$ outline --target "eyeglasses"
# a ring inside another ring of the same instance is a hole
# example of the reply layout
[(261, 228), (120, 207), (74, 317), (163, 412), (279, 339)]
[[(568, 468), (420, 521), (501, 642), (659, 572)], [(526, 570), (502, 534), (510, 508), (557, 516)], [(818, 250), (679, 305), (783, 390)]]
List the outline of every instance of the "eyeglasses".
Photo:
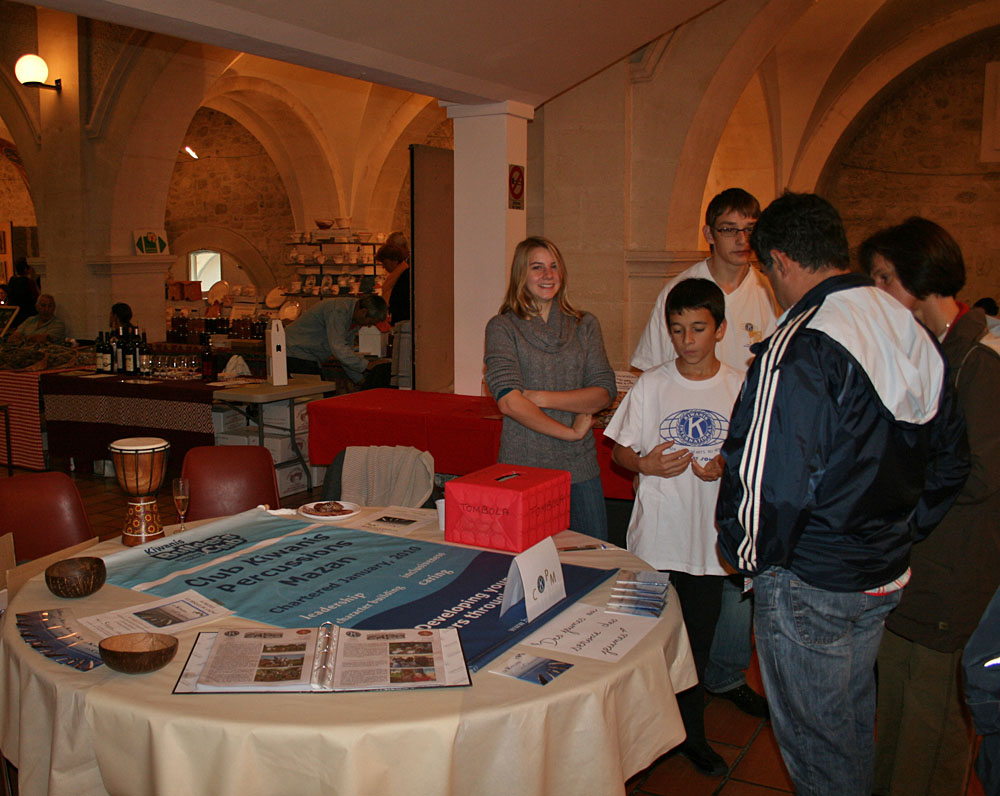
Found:
[(715, 228), (716, 233), (724, 237), (731, 238), (735, 238), (742, 232), (748, 239), (754, 229), (755, 225), (750, 225), (742, 228), (734, 227), (723, 227)]

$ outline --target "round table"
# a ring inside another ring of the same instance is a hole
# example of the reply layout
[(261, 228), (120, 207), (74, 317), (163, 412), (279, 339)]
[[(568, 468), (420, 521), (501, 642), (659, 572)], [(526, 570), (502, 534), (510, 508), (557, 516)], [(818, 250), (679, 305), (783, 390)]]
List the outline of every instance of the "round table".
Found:
[[(171, 694), (198, 631), (181, 633), (178, 657), (159, 673), (127, 676), (102, 667), (85, 673), (53, 662), (29, 647), (18, 635), (14, 613), (58, 607), (83, 617), (155, 599), (151, 595), (110, 586), (83, 600), (64, 600), (51, 595), (38, 575), (17, 592), (7, 611), (0, 640), (0, 687), (4, 702), (0, 751), (18, 767), (20, 790), (23, 795), (146, 794), (369, 794), (544, 794), (623, 793), (625, 781), (685, 738), (674, 694), (694, 684), (696, 677), (679, 606), (673, 592), (661, 620), (620, 662), (613, 664), (575, 656), (552, 655), (573, 663), (573, 668), (543, 687), (480, 670), (469, 688), (330, 694)], [(648, 568), (622, 549), (561, 553), (564, 562), (603, 567)], [(558, 546), (586, 544), (589, 539), (567, 530), (555, 538)], [(610, 588), (610, 580), (583, 598), (586, 603), (603, 604)], [(86, 552), (101, 555), (123, 549), (118, 542), (107, 542)], [(407, 536), (441, 543), (443, 535), (435, 529)], [(220, 621), (228, 626), (253, 626), (254, 622), (230, 617)], [(535, 648), (519, 645), (493, 662), (502, 661), (516, 650), (539, 654)]]

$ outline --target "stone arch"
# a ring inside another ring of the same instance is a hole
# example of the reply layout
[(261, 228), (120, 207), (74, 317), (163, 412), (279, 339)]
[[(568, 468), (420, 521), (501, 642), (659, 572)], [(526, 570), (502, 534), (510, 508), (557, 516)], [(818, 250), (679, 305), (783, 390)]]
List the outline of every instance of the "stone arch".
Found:
[(401, 190), (409, 175), (409, 144), (414, 143), (423, 143), (430, 132), (442, 122), (443, 113), (430, 98), (413, 95), (406, 105), (397, 112), (395, 121), (400, 123), (392, 138), (386, 137), (378, 148), (369, 155), (370, 168), (378, 175), (371, 189), (362, 199), (369, 225), (374, 229), (388, 231), (392, 229), (393, 218)]
[(816, 112), (817, 123), (803, 140), (789, 179), (789, 187), (796, 191), (815, 190), (826, 164), (850, 124), (869, 102), (887, 85), (906, 70), (930, 54), (962, 38), (997, 25), (996, 3), (985, 1), (939, 20), (937, 24), (924, 27), (894, 46), (885, 50), (854, 73), (846, 85), (839, 90), (826, 107)]
[[(744, 7), (718, 6), (674, 32), (654, 70), (653, 78), (632, 86), (634, 114), (632, 155), (632, 196), (641, 198), (642, 205), (632, 205), (631, 249), (693, 251), (700, 246), (700, 224), (702, 200), (716, 149), (737, 102), (765, 58), (793, 24), (811, 5), (811, 0), (772, 0), (761, 5), (748, 4)], [(648, 201), (649, 197), (666, 197), (666, 204)], [(659, 152), (676, 153), (667, 159)]]
[[(256, 77), (226, 75), (216, 82), (202, 105), (227, 114), (244, 126), (262, 145), (275, 164), (283, 181), (297, 229), (310, 229), (315, 216), (324, 212), (346, 215), (343, 179), (324, 143), (325, 139), (319, 124), (306, 104), (278, 84)], [(329, 192), (333, 185), (339, 207), (330, 207)]]
[(193, 251), (206, 249), (224, 252), (239, 262), (250, 277), (251, 281), (264, 292), (276, 286), (277, 280), (260, 251), (241, 235), (227, 228), (205, 225), (186, 232), (173, 241), (171, 247), (173, 252), (178, 258), (185, 257)]
[[(162, 59), (158, 51), (147, 48), (156, 73), (149, 81), (129, 81), (126, 87), (127, 94), (116, 104), (116, 108), (135, 107), (137, 111), (131, 116), (112, 190), (109, 229), (109, 250), (112, 255), (130, 254), (132, 248), (131, 233), (134, 229), (163, 227), (169, 187), (178, 150), (191, 119), (201, 104), (208, 88), (226, 68), (233, 54), (192, 43), (186, 43)], [(132, 70), (147, 68), (143, 58)], [(106, 127), (114, 126), (115, 120), (106, 120)], [(137, 90), (143, 92), (137, 97), (132, 93)], [(134, 107), (128, 100), (135, 99)]]

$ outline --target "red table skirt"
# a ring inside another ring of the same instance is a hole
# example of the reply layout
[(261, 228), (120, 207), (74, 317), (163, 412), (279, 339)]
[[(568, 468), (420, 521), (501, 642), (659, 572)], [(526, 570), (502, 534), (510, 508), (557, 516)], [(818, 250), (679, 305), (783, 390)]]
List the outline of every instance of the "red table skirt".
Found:
[(167, 439), (171, 446), (168, 469), (178, 473), (185, 454), (191, 447), (215, 444), (211, 412), (215, 387), (196, 381), (157, 381), (150, 383), (118, 376), (102, 377), (48, 374), (41, 379), (41, 390), (44, 398), (51, 456), (86, 461), (110, 458), (107, 450), (109, 442), (126, 437), (155, 437)]
[[(339, 452), (348, 446), (393, 445), (411, 446), (432, 453), (437, 472), (462, 475), (496, 463), (499, 448), (502, 416), (492, 398), (439, 393), (385, 389), (375, 389), (309, 402), (309, 457), (314, 465), (328, 465)], [(612, 441), (604, 439), (601, 429), (594, 432), (605, 497), (632, 500), (632, 474), (614, 464), (611, 459)]]

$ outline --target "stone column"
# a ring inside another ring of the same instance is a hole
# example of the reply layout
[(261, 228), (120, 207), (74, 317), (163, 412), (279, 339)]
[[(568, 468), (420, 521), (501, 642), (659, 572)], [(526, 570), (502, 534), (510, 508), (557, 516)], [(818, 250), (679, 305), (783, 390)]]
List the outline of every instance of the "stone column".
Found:
[(521, 209), (509, 209), (508, 204), (509, 165), (525, 166), (527, 159), (527, 123), (533, 116), (533, 107), (522, 103), (510, 101), (488, 105), (446, 105), (448, 116), (454, 120), (454, 200), (455, 390), (456, 394), (479, 395), (482, 391), (484, 330), (486, 322), (495, 314), (504, 294), (510, 261), (515, 247), (525, 236), (526, 216), (523, 199)]

